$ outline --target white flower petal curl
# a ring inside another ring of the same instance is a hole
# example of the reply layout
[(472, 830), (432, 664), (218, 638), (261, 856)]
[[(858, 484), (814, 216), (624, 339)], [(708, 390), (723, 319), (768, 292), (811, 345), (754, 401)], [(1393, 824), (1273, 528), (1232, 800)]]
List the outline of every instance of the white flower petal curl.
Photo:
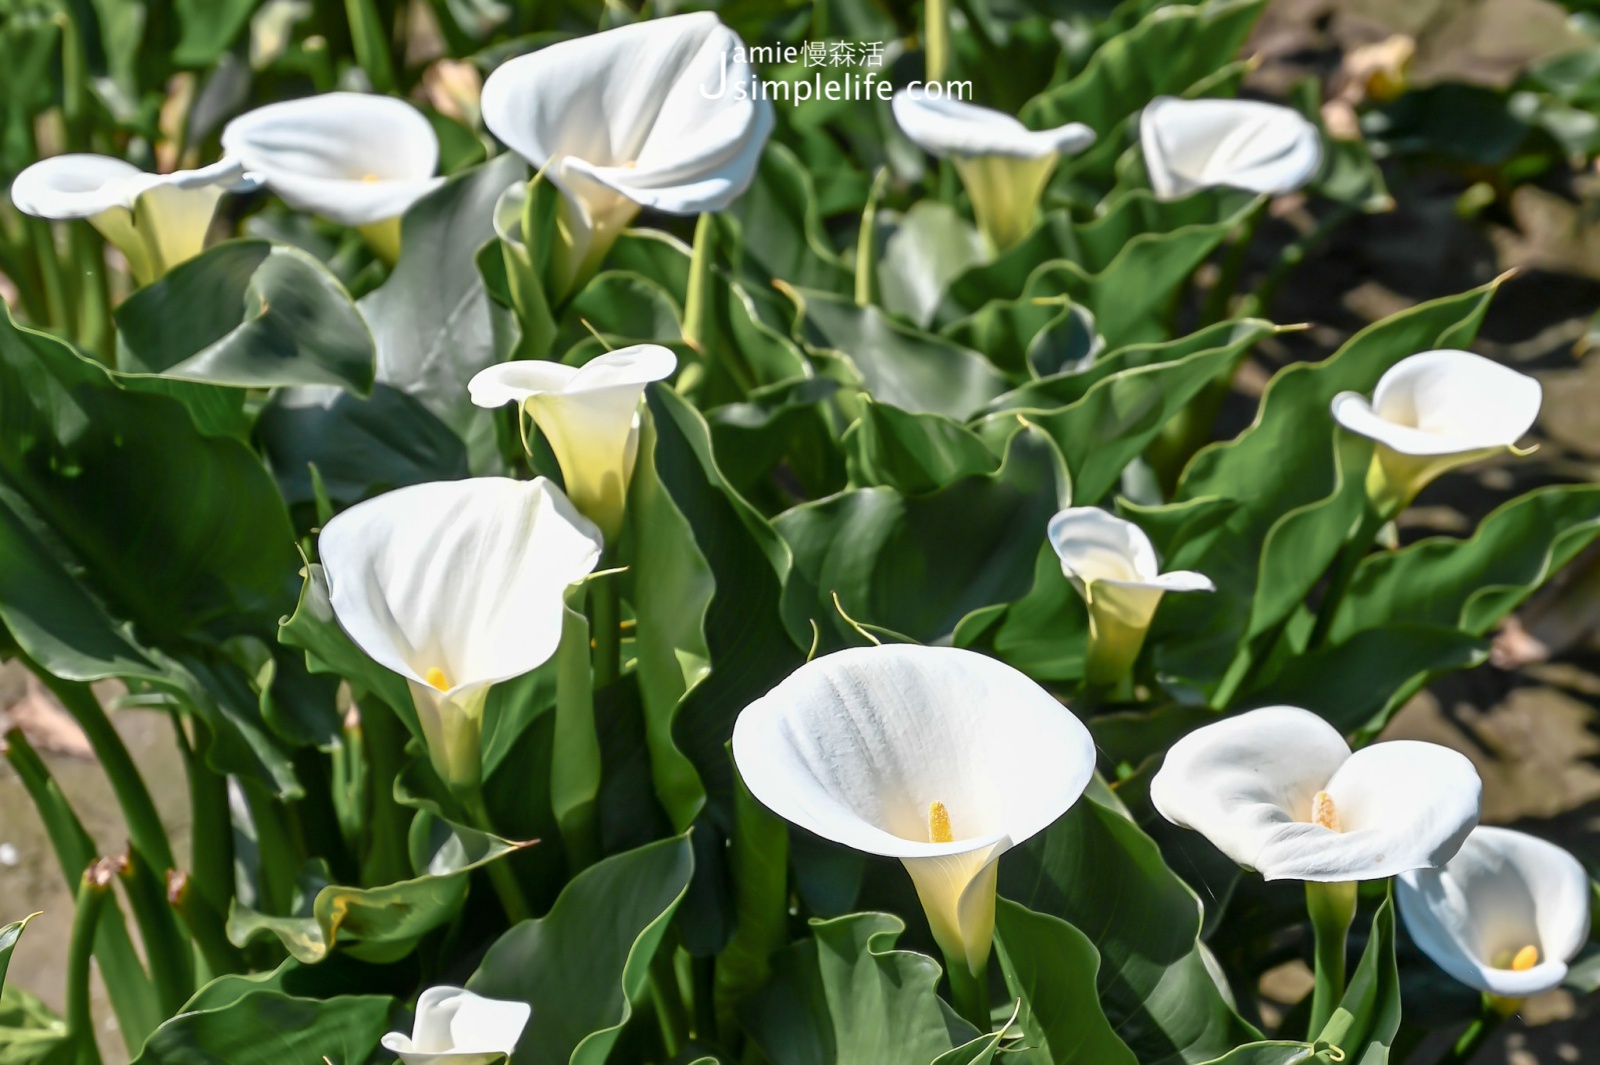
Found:
[(1140, 138), (1148, 176), (1158, 199), (1179, 199), (1203, 188), (1230, 187), (1274, 195), (1297, 190), (1313, 180), (1322, 163), (1321, 137), (1317, 127), (1291, 108), (1254, 101), (1214, 99), (1187, 100), (1160, 96), (1147, 105), (1140, 118)]
[[(1513, 830), (1483, 826), (1474, 830), (1456, 855), (1441, 869), (1416, 870), (1402, 874), (1396, 883), (1397, 906), (1407, 930), (1420, 949), (1456, 980), (1486, 993), (1514, 1000), (1555, 989), (1565, 979), (1569, 961), (1583, 947), (1589, 936), (1591, 887), (1587, 871), (1571, 854), (1556, 845)], [(1511, 968), (1509, 960), (1526, 947), (1536, 948), (1537, 964), (1521, 970)]]
[(1511, 447), (1532, 427), (1541, 407), (1542, 390), (1538, 380), (1467, 351), (1442, 349), (1412, 355), (1393, 366), (1380, 379), (1371, 399), (1354, 392), (1342, 392), (1332, 401), (1332, 417), (1345, 428), (1405, 455), (1433, 457)]
[[(1477, 821), (1481, 803), (1481, 780), (1466, 757), (1439, 745), (1407, 741), (1380, 742), (1352, 754), (1342, 736), (1328, 723), (1306, 710), (1279, 706), (1252, 711), (1202, 727), (1174, 744), (1151, 784), (1151, 801), (1169, 822), (1201, 832), (1228, 857), (1270, 880), (1291, 879), (1332, 883), (1385, 878), (1411, 869), (1441, 866), (1453, 856)], [(1336, 830), (1313, 822), (1313, 805), (1319, 792), (1327, 792), (1340, 825)]]
[(397, 1055), (405, 1065), (489, 1065), (512, 1054), (531, 1015), (531, 1007), (525, 1003), (486, 998), (464, 989), (452, 987), (432, 987), (423, 992), (417, 1002), (413, 1032), (410, 1036), (398, 1032), (388, 1033), (382, 1038), (382, 1046)]
[(948, 98), (933, 99), (903, 89), (894, 96), (892, 106), (897, 125), (918, 147), (940, 158), (993, 155), (1019, 159), (1033, 159), (1080, 152), (1095, 142), (1095, 131), (1082, 123), (1068, 123), (1054, 129), (1034, 131), (1012, 116), (1000, 111)]
[(396, 218), (445, 180), (435, 175), (439, 151), (437, 138), (427, 118), (408, 103), (392, 97), (360, 93), (336, 92), (266, 105), (230, 121), (222, 133), (222, 147), (294, 209), (308, 211), (345, 225), (366, 226)]

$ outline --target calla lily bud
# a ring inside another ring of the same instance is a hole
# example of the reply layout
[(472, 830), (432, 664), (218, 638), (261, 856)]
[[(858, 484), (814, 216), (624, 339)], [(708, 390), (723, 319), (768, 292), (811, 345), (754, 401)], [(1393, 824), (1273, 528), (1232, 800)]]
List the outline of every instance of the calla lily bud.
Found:
[(897, 124), (914, 143), (932, 155), (952, 160), (969, 195), (980, 230), (997, 252), (1018, 243), (1032, 229), (1043, 192), (1062, 154), (1074, 154), (1088, 148), (1095, 140), (1095, 132), (1083, 123), (1070, 123), (1051, 130), (1031, 131), (1012, 116), (996, 110), (947, 98), (934, 99), (906, 90), (895, 95), (892, 105)]
[(1377, 443), (1367, 481), (1368, 494), (1381, 514), (1389, 518), (1404, 508), (1426, 484), (1447, 470), (1511, 450), (1537, 418), (1543, 395), (1537, 380), (1475, 354), (1457, 350), (1434, 350), (1407, 357), (1381, 376), (1371, 399), (1356, 392), (1339, 393), (1332, 402), (1332, 416), (1342, 427)]
[(1049, 541), (1061, 560), (1063, 571), (1087, 604), (1090, 626), (1086, 680), (1095, 685), (1115, 684), (1127, 676), (1138, 656), (1163, 595), (1168, 592), (1215, 591), (1213, 583), (1202, 574), (1190, 571), (1161, 572), (1153, 546), (1140, 527), (1096, 507), (1067, 508), (1053, 517), (1048, 528)]
[(410, 104), (392, 97), (348, 92), (336, 92), (266, 105), (230, 121), (222, 133), (223, 150), (237, 158), (288, 205), (361, 230), (375, 251), (391, 262), (399, 257), (401, 217), (415, 202), (444, 182), (435, 175), (439, 152), (437, 138), (427, 118)]
[(774, 121), (771, 101), (754, 99), (755, 72), (744, 60), (744, 42), (712, 13), (699, 12), (644, 21), (558, 43), (504, 63), (485, 81), (481, 101), (483, 122), (499, 140), (539, 169), (564, 193), (565, 213), (561, 223), (573, 283), (593, 273), (616, 238), (643, 207), (683, 216), (724, 209), (749, 187)]
[(1296, 190), (1313, 180), (1322, 163), (1321, 137), (1317, 127), (1291, 108), (1254, 101), (1214, 99), (1188, 100), (1160, 96), (1147, 105), (1140, 118), (1140, 139), (1148, 176), (1156, 196), (1163, 200), (1176, 200), (1202, 189), (1226, 186), (1274, 196)]
[(426, 989), (418, 998), (412, 1035), (392, 1031), (382, 1038), (384, 1048), (396, 1054), (404, 1065), (492, 1065), (511, 1056), (531, 1016), (531, 1008), (527, 1003), (490, 999), (461, 988), (443, 986)]
[(1500, 999), (1520, 1000), (1558, 987), (1567, 976), (1569, 962), (1587, 942), (1590, 925), (1590, 882), (1584, 867), (1571, 854), (1554, 844), (1506, 828), (1478, 827), (1443, 868), (1410, 871), (1400, 875), (1395, 893), (1401, 918), (1416, 945), (1445, 972), (1462, 983)]
[(43, 160), (25, 169), (14, 181), (11, 192), (13, 203), (23, 213), (53, 220), (85, 219), (122, 252), (136, 281), (143, 286), (200, 253), (221, 196), (239, 184), (244, 174), (238, 161), (228, 158), (205, 168), (162, 174), (147, 173), (122, 160), (93, 154), (68, 154)]
[(1471, 762), (1458, 752), (1429, 742), (1381, 741), (1353, 753), (1339, 732), (1317, 715), (1299, 708), (1280, 706), (1255, 710), (1202, 727), (1174, 743), (1151, 783), (1151, 801), (1171, 823), (1198, 831), (1233, 861), (1270, 879), (1336, 883), (1387, 878), (1413, 869), (1440, 868), (1456, 853), (1478, 821), (1482, 784)]
[(485, 368), (468, 383), (473, 403), (491, 409), (514, 401), (540, 427), (559, 462), (569, 499), (613, 541), (621, 529), (625, 500), (638, 452), (639, 406), (646, 384), (668, 378), (676, 368), (676, 357), (670, 349), (657, 345), (637, 345), (604, 354), (577, 368), (550, 361), (516, 361)]
[(433, 766), (453, 789), (470, 790), (481, 782), (480, 745), (484, 705), (491, 685), (530, 672), (554, 655), (561, 637), (565, 589), (593, 571), (603, 547), (600, 533), (548, 479), (522, 481), (491, 477), (415, 485), (392, 491), (337, 514), (323, 530), (318, 543), (334, 614), (348, 635), (368, 656), (407, 679)]
[(1001, 854), (1047, 827), (1077, 801), (1092, 776), (1096, 753), (1088, 731), (1076, 717), (1024, 674), (994, 659), (955, 648), (890, 645), (840, 651), (807, 663), (740, 714), (731, 746), (741, 777), (757, 799), (776, 813), (812, 833), (863, 852), (900, 859), (914, 882), (934, 935), (947, 957), (981, 973), (992, 946), (996, 865)]

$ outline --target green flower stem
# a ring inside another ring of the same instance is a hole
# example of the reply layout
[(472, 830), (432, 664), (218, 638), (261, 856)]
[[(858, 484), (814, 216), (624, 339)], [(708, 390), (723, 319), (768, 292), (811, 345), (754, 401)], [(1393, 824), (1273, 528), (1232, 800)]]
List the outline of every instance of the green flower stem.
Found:
[[(524, 896), (513, 871), (504, 856), (484, 866), (493, 888), (510, 923), (515, 925), (532, 917), (532, 911)], [(481, 788), (474, 788), (459, 797), (473, 826), (486, 834), (497, 835), (485, 804)]]
[(878, 294), (878, 246), (876, 230), (876, 218), (879, 202), (886, 186), (890, 171), (887, 166), (880, 166), (870, 188), (868, 200), (862, 214), (856, 247), (854, 296), (856, 305), (865, 308), (873, 304)]
[(72, 317), (68, 306), (69, 300), (64, 273), (56, 249), (54, 229), (49, 221), (29, 216), (24, 222), (31, 236), (47, 313), (47, 321), (42, 323), (68, 333)]
[(394, 799), (393, 782), (401, 775), (405, 762), (404, 750), (409, 735), (392, 709), (377, 699), (365, 696), (360, 703), (362, 732), (369, 763), (368, 775), (373, 784), (369, 789), (368, 846), (362, 860), (363, 883), (383, 884), (405, 879), (412, 875), (408, 857), (408, 835), (414, 812)]
[(1437, 1065), (1467, 1065), (1477, 1054), (1487, 1040), (1515, 1010), (1516, 1002), (1509, 1011), (1502, 1006), (1509, 1000), (1501, 1000), (1485, 995), (1481, 1014), (1461, 1035), (1448, 1053), (1439, 1061)]
[(593, 675), (590, 653), (590, 627), (583, 614), (569, 606), (564, 608), (563, 632), (557, 654), (557, 688), (551, 776), (552, 806), (573, 873), (587, 867), (600, 858), (597, 803), (601, 780), (601, 754), (594, 714)]
[(114, 861), (101, 859), (90, 864), (82, 874), (77, 894), (68, 952), (67, 994), (66, 1006), (67, 1042), (77, 1048), (77, 1065), (100, 1065), (101, 1059), (96, 1039), (90, 1000), (91, 961), (97, 925), (116, 875)]
[(226, 778), (205, 764), (201, 743), (208, 738), (204, 726), (196, 722), (194, 744), (189, 742), (184, 729), (184, 717), (174, 714), (174, 725), (186, 766), (191, 813), (191, 868), (195, 887), (204, 897), (212, 914), (226, 914), (235, 894), (234, 865), (234, 845)]
[(1315, 1040), (1325, 1027), (1343, 996), (1345, 989), (1347, 938), (1357, 907), (1357, 886), (1355, 882), (1324, 883), (1306, 882), (1306, 899), (1314, 936), (1314, 983), (1311, 1013), (1308, 1028), (1308, 1039)]
[(952, 996), (952, 1003), (958, 1014), (976, 1027), (980, 1033), (987, 1034), (992, 1028), (987, 962), (976, 972), (971, 969), (965, 957), (946, 954), (946, 968), (950, 981)]
[(358, 63), (368, 77), (374, 91), (381, 93), (391, 92), (395, 86), (387, 40), (387, 28), (372, 0), (344, 0), (353, 49)]
[(1238, 227), (1223, 257), (1217, 282), (1210, 289), (1196, 329), (1217, 323), (1229, 317), (1230, 304), (1238, 286), (1240, 276), (1250, 248), (1266, 211), (1268, 199), (1264, 196), (1258, 198)]
[(924, 10), (925, 22), (924, 36), (925, 78), (926, 82), (943, 82), (950, 68), (949, 14), (945, 0), (925, 0)]
[(707, 303), (716, 244), (715, 219), (709, 211), (698, 215), (692, 246), (682, 328), (683, 340), (697, 350), (703, 349)]
[(113, 336), (109, 287), (102, 238), (87, 225), (73, 225), (69, 231), (72, 266), (77, 283), (78, 298), (75, 336), (80, 347), (98, 356), (108, 364), (114, 363)]
[(222, 975), (246, 972), (248, 967), (242, 951), (228, 940), (225, 933), (225, 920), (210, 907), (206, 899), (196, 890), (188, 873), (181, 870), (171, 870), (167, 877), (167, 902), (184, 922), (199, 949), (206, 971), (203, 982)]
[(613, 683), (620, 675), (621, 650), (620, 645), (620, 605), (617, 582), (609, 577), (603, 577), (588, 584), (589, 616), (593, 642), (593, 688), (597, 691)]
[(1322, 646), (1328, 637), (1332, 624), (1357, 568), (1368, 553), (1387, 519), (1369, 505), (1364, 508), (1362, 518), (1351, 538), (1347, 541), (1336, 562), (1325, 593), (1319, 605), (1316, 621), (1307, 647), (1313, 649)]
[(650, 962), (649, 987), (668, 1058), (676, 1058), (688, 1042), (690, 1029), (690, 1018), (682, 998), (673, 958), (674, 949), (669, 943), (662, 943)]
[(115, 869), (139, 929), (159, 1003), (166, 1014), (173, 1015), (180, 1011), (196, 989), (193, 947), (167, 897), (165, 870), (159, 873), (149, 866), (137, 848), (131, 848), (126, 854), (115, 860)]

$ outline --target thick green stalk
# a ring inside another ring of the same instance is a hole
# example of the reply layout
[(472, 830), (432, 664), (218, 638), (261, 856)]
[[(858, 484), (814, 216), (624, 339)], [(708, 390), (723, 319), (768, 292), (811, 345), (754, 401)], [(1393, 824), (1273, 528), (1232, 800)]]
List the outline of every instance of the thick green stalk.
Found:
[(100, 859), (87, 866), (81, 877), (77, 893), (68, 954), (66, 1015), (67, 1041), (76, 1048), (78, 1065), (100, 1065), (101, 1059), (96, 1039), (90, 1000), (91, 961), (97, 926), (115, 877), (115, 863), (108, 859)]
[(603, 577), (588, 584), (589, 614), (594, 650), (593, 668), (594, 674), (593, 687), (597, 691), (614, 682), (620, 676), (620, 607), (617, 582), (609, 577)]
[[(531, 918), (532, 912), (515, 877), (514, 872), (507, 863), (506, 858), (502, 857), (484, 866), (493, 888), (510, 923), (514, 925)], [(495, 831), (480, 789), (475, 789), (459, 797), (474, 827), (487, 834), (496, 835)]]
[(345, 7), (350, 30), (351, 41), (358, 63), (367, 75), (373, 89), (379, 93), (388, 93), (394, 90), (394, 78), (386, 31), (386, 23), (380, 17), (373, 0), (345, 0)]
[(703, 350), (707, 302), (710, 297), (711, 274), (716, 245), (715, 220), (711, 212), (703, 212), (698, 217), (693, 239), (682, 330), (684, 341), (697, 350)]
[(191, 867), (194, 887), (205, 898), (210, 912), (219, 915), (226, 913), (235, 895), (234, 848), (227, 779), (207, 766), (201, 748), (206, 728), (195, 720), (195, 743), (192, 747), (184, 731), (184, 717), (174, 714), (175, 729), (186, 766), (191, 812)]
[(183, 920), (199, 949), (207, 971), (206, 980), (227, 974), (245, 972), (248, 967), (242, 951), (226, 938), (224, 917), (211, 910), (204, 896), (195, 889), (188, 873), (181, 870), (171, 870), (167, 878), (167, 902)]
[(1325, 1027), (1343, 996), (1345, 989), (1347, 939), (1357, 906), (1357, 886), (1355, 882), (1327, 883), (1306, 882), (1306, 899), (1314, 936), (1314, 981), (1312, 1007), (1308, 1029), (1308, 1039), (1315, 1040)]
[(601, 751), (595, 719), (589, 626), (585, 616), (570, 606), (564, 608), (563, 632), (557, 654), (557, 689), (550, 788), (552, 806), (573, 873), (594, 863), (600, 856), (597, 804), (602, 777)]
[(689, 1040), (690, 1018), (682, 997), (673, 960), (674, 947), (664, 942), (651, 960), (649, 986), (668, 1057), (677, 1058)]
[(980, 971), (974, 972), (969, 966), (965, 958), (946, 953), (946, 968), (950, 981), (953, 1005), (957, 1013), (977, 1028), (980, 1033), (988, 1034), (992, 1029), (987, 962)]
[(109, 288), (102, 237), (86, 225), (73, 225), (69, 231), (71, 258), (78, 298), (75, 335), (79, 346), (110, 364), (114, 361), (113, 335)]
[(854, 296), (856, 305), (860, 307), (871, 307), (878, 294), (878, 252), (876, 234), (876, 216), (879, 202), (887, 183), (890, 168), (883, 166), (878, 169), (871, 187), (868, 200), (862, 214), (856, 247)]
[(1500, 1026), (1509, 1015), (1505, 1010), (1497, 1008), (1490, 995), (1485, 997), (1481, 1014), (1460, 1036), (1447, 1054), (1439, 1061), (1438, 1065), (1465, 1065), (1472, 1061), (1487, 1040)]
[(925, 80), (930, 83), (944, 81), (950, 69), (949, 15), (946, 0), (925, 0), (924, 10), (925, 22), (924, 42), (925, 64)]
[(134, 848), (113, 861), (138, 926), (159, 1002), (164, 1013), (170, 1016), (180, 1011), (196, 989), (193, 948), (167, 898), (165, 875), (152, 869), (138, 850)]
[(65, 277), (57, 252), (53, 224), (44, 219), (29, 217), (24, 221), (31, 235), (47, 313), (47, 321), (38, 324), (47, 325), (58, 331), (70, 334), (72, 321)]

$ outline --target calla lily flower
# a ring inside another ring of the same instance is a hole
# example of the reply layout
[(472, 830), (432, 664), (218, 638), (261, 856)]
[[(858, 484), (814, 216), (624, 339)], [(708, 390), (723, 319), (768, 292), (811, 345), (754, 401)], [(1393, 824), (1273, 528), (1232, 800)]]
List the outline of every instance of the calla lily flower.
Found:
[(418, 998), (412, 1035), (392, 1031), (382, 1038), (384, 1048), (396, 1054), (404, 1065), (490, 1065), (512, 1055), (531, 1014), (528, 1003), (490, 999), (461, 988), (442, 986), (427, 989)]
[(606, 353), (579, 367), (539, 360), (507, 362), (483, 369), (468, 384), (473, 403), (492, 409), (514, 401), (541, 428), (560, 465), (568, 495), (579, 510), (598, 525), (609, 542), (620, 532), (625, 499), (638, 453), (639, 404), (647, 384), (668, 378), (676, 369), (676, 357), (670, 349), (646, 343)]
[(1567, 977), (1567, 963), (1586, 943), (1590, 926), (1590, 880), (1582, 864), (1563, 848), (1523, 833), (1501, 828), (1475, 828), (1456, 855), (1442, 869), (1421, 869), (1401, 874), (1397, 884), (1397, 902), (1403, 922), (1418, 947), (1453, 978), (1480, 991), (1505, 999), (1522, 999), (1556, 988)]
[(1300, 708), (1278, 706), (1252, 711), (1199, 728), (1174, 744), (1151, 783), (1151, 799), (1157, 810), (1172, 823), (1198, 831), (1232, 860), (1268, 879), (1336, 883), (1386, 878), (1412, 869), (1441, 867), (1455, 854), (1479, 819), (1482, 783), (1469, 759), (1440, 745), (1414, 741), (1382, 741), (1352, 753), (1341, 734), (1320, 717)]
[(742, 194), (751, 182), (774, 121), (771, 101), (753, 99), (754, 70), (745, 62), (743, 41), (711, 12), (698, 12), (641, 22), (551, 45), (503, 64), (485, 81), (481, 101), (484, 123), (497, 138), (543, 172), (563, 191), (566, 210), (561, 226), (569, 251), (569, 276), (575, 280), (589, 275), (642, 206), (682, 216), (721, 210)]
[(1067, 509), (1052, 517), (1047, 530), (1050, 543), (1061, 560), (1063, 572), (1086, 602), (1091, 623), (1086, 677), (1093, 684), (1113, 684), (1126, 676), (1137, 658), (1163, 595), (1168, 592), (1215, 591), (1213, 583), (1205, 575), (1191, 571), (1161, 573), (1155, 551), (1145, 533), (1136, 525), (1093, 506)]
[(336, 92), (266, 105), (229, 121), (222, 134), (223, 150), (240, 161), (291, 207), (359, 228), (377, 252), (392, 261), (399, 256), (400, 217), (419, 199), (439, 186), (445, 179), (435, 176), (439, 152), (437, 137), (426, 117), (411, 105), (394, 97), (348, 92)]
[(1380, 379), (1370, 400), (1357, 392), (1342, 392), (1332, 400), (1332, 416), (1346, 429), (1377, 442), (1367, 481), (1368, 493), (1381, 512), (1390, 517), (1405, 507), (1425, 485), (1447, 470), (1515, 448), (1516, 441), (1528, 431), (1538, 415), (1542, 398), (1541, 385), (1533, 378), (1472, 353), (1456, 350), (1434, 350), (1407, 357), (1388, 370)]
[(68, 154), (45, 159), (30, 166), (15, 178), (10, 195), (17, 209), (29, 215), (55, 220), (86, 219), (122, 252), (136, 281), (142, 285), (152, 282), (177, 265), (200, 254), (220, 197), (241, 182), (242, 166), (230, 158), (207, 167), (164, 174), (147, 173), (122, 160), (94, 154)]
[(895, 95), (891, 106), (898, 125), (913, 142), (932, 155), (952, 160), (970, 196), (978, 226), (997, 252), (1018, 243), (1032, 228), (1043, 191), (1062, 154), (1077, 154), (1095, 142), (1095, 132), (1083, 123), (1069, 123), (1051, 130), (1031, 131), (1013, 116), (992, 109), (947, 98), (933, 99), (906, 89)]
[(1275, 195), (1295, 191), (1311, 181), (1322, 165), (1321, 135), (1315, 126), (1291, 108), (1256, 101), (1213, 99), (1188, 100), (1160, 96), (1145, 107), (1140, 119), (1140, 138), (1148, 176), (1156, 196), (1163, 200), (1177, 200), (1203, 188), (1228, 187)]
[(741, 713), (733, 730), (732, 751), (741, 776), (755, 797), (779, 815), (826, 839), (872, 854), (900, 859), (913, 879), (935, 937), (949, 959), (964, 960), (974, 974), (982, 971), (991, 949), (997, 860), (1006, 850), (1046, 828), (1079, 799), (1093, 772), (1095, 753), (1090, 733), (1074, 715), (1025, 675), (996, 660), (962, 649), (891, 645), (840, 651), (807, 663)]
[(566, 587), (592, 573), (603, 547), (599, 531), (545, 478), (524, 481), (489, 477), (415, 485), (391, 491), (336, 515), (322, 530), (318, 544), (334, 613), (347, 634), (368, 656), (407, 679), (433, 763), (444, 781), (457, 789), (474, 789), (480, 780), (479, 746), (483, 709), (490, 686), (536, 669), (554, 654), (560, 641)]

